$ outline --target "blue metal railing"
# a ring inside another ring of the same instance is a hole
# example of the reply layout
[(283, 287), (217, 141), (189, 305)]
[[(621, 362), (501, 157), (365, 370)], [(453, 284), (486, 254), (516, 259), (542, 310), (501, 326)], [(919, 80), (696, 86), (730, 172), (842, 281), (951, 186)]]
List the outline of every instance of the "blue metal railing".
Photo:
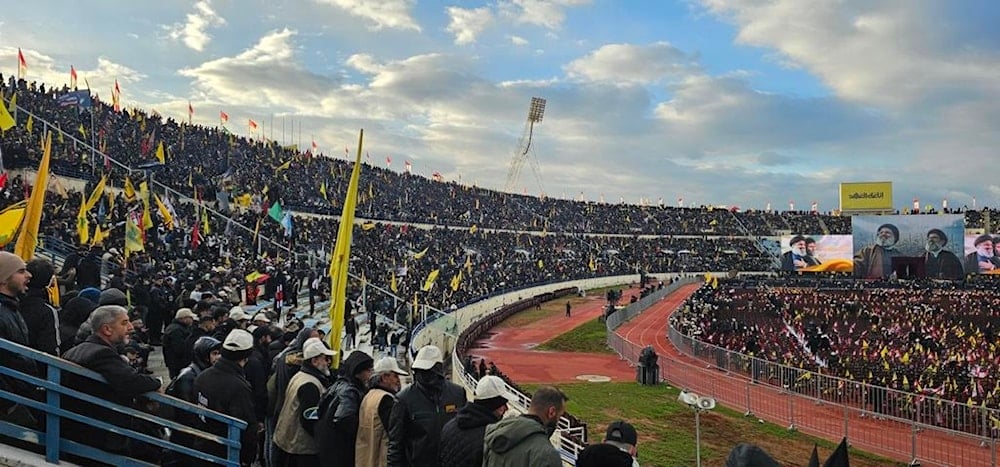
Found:
[[(0, 434), (44, 447), (46, 460), (51, 463), (59, 463), (60, 452), (116, 465), (153, 465), (146, 462), (120, 455), (111, 454), (100, 449), (63, 438), (60, 432), (61, 420), (72, 420), (101, 430), (208, 462), (235, 467), (239, 467), (240, 435), (247, 427), (245, 422), (157, 392), (149, 392), (142, 395), (150, 400), (199, 417), (216, 421), (226, 426), (227, 436), (223, 437), (128, 407), (120, 406), (62, 385), (63, 373), (71, 373), (94, 381), (98, 384), (108, 384), (100, 374), (67, 361), (0, 338), (0, 350), (26, 357), (47, 368), (45, 379), (0, 366), (0, 375), (19, 380), (44, 390), (44, 402), (1, 390), (0, 398), (42, 413), (45, 417), (44, 432), (5, 421), (0, 421)], [(226, 459), (101, 420), (88, 417), (62, 408), (64, 397), (80, 400), (115, 412), (116, 417), (125, 417), (146, 422), (224, 446), (227, 452)]]

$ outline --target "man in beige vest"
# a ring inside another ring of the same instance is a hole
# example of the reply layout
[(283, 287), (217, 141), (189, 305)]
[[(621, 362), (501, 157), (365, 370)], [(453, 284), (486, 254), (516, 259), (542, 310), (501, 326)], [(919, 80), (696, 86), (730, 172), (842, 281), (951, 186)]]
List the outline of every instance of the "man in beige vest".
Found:
[(356, 440), (356, 467), (383, 467), (387, 465), (387, 456), (388, 442), (386, 429), (395, 399), (394, 395), (401, 389), (400, 375), (405, 376), (409, 374), (399, 367), (394, 357), (383, 357), (374, 364), (373, 375), (369, 385), (370, 389), (363, 399), (361, 404), (359, 416), (359, 428)]
[(274, 445), (283, 452), (287, 467), (310, 466), (319, 465), (319, 448), (314, 436), (315, 419), (306, 418), (305, 413), (308, 409), (317, 407), (321, 395), (330, 384), (330, 369), (331, 359), (334, 354), (320, 339), (315, 337), (307, 339), (303, 346), (303, 366), (290, 380), (285, 395), (283, 405), (277, 420), (274, 438)]

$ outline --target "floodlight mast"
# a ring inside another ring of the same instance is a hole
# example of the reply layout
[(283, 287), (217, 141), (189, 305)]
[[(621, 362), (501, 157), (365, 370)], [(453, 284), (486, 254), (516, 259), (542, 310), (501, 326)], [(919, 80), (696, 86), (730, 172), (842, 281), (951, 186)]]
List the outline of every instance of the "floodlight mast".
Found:
[(516, 190), (516, 185), (522, 168), (532, 148), (531, 146), (533, 134), (533, 125), (542, 121), (546, 104), (546, 100), (538, 97), (532, 97), (530, 102), (528, 115), (525, 123), (525, 127), (516, 150), (511, 161), (505, 185), (505, 191), (511, 192)]

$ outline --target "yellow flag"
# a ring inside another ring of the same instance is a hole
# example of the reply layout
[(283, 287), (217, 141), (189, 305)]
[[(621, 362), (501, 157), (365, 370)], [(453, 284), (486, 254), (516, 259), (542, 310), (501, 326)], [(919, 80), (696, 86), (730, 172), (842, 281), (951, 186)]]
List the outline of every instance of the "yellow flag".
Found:
[(321, 185), (319, 190), (323, 198), (323, 199), (328, 201), (327, 192), (325, 181), (324, 180), (321, 184)]
[(87, 217), (86, 200), (83, 193), (81, 191), (81, 201), (77, 219), (77, 231), (80, 244), (87, 244), (89, 237), (89, 222)]
[(477, 225), (472, 225), (469, 229), (469, 233), (471, 234), (475, 234), (478, 230), (478, 229)]
[(428, 275), (421, 289), (423, 291), (429, 291), (433, 286), (440, 272), (440, 269), (433, 269)]
[(87, 133), (85, 128), (82, 123), (81, 123), (78, 128), (78, 132), (82, 135), (83, 139), (87, 137)]
[(165, 152), (163, 142), (161, 141), (158, 146), (155, 155), (157, 159), (161, 164), (165, 164)]
[(0, 248), (5, 247), (8, 243), (14, 239), (21, 226), (23, 220), (27, 205), (25, 201), (21, 201), (3, 210), (0, 214)]
[(362, 229), (362, 230), (367, 231), (374, 229), (376, 225), (374, 222), (366, 222), (361, 225)]
[(291, 160), (286, 161), (286, 162), (275, 168), (275, 174), (277, 174), (282, 171), (288, 169), (290, 166)]
[(95, 226), (95, 230), (90, 242), (91, 245), (96, 245), (103, 244), (103, 242), (109, 235), (109, 231), (101, 229), (100, 225)]
[(466, 260), (464, 266), (464, 267), (469, 275), (470, 273), (471, 275), (472, 269), (471, 255), (466, 254)]
[(125, 232), (125, 245), (124, 249), (126, 258), (130, 252), (144, 251), (144, 247), (141, 229), (138, 223), (143, 221), (136, 216), (131, 214), (126, 217)]
[(462, 278), (462, 272), (460, 269), (459, 271), (452, 279), (450, 284), (451, 288), (453, 291), (457, 291), (459, 289)]
[(203, 229), (203, 234), (207, 236), (210, 232), (210, 227), (209, 220), (207, 212), (208, 212), (206, 208), (202, 207), (201, 210), (201, 218)]
[(102, 176), (102, 177), (91, 193), (86, 202), (85, 212), (88, 212), (97, 204), (104, 193), (106, 184), (106, 176)]
[(159, 213), (167, 229), (173, 229), (173, 218), (168, 208), (164, 204), (158, 196), (154, 192), (154, 200), (156, 204)]
[(540, 269), (544, 269), (544, 263), (542, 259), (539, 259), (537, 263), (538, 268)]
[(40, 163), (33, 188), (27, 206), (20, 233), (17, 240), (14, 253), (26, 261), (33, 259), (38, 242), (38, 232), (44, 206), (44, 200), (48, 183), (52, 140), (51, 142), (51, 133), (47, 136), (42, 159)]
[(26, 124), (26, 128), (30, 135), (31, 134), (33, 133), (33, 116), (29, 114), (29, 116)]
[(358, 187), (360, 177), (363, 136), (361, 129), (356, 156), (343, 206), (337, 238), (329, 269), (329, 275), (331, 279), (331, 293), (330, 316), (331, 329), (329, 333), (330, 346), (336, 353), (333, 362), (333, 367), (338, 369), (341, 358), (341, 335), (344, 323), (344, 316), (347, 299), (347, 280)]
[(127, 202), (131, 202), (135, 201), (136, 193), (135, 189), (132, 182), (129, 177), (126, 176), (124, 182), (123, 194)]
[(61, 299), (59, 291), (58, 280), (58, 276), (54, 275), (51, 279), (49, 285), (46, 287), (49, 299), (50, 304), (59, 309), (61, 303)]
[(15, 126), (16, 122), (5, 106), (0, 105), (0, 130), (5, 131)]
[(15, 91), (11, 96), (7, 110), (11, 112), (16, 112), (17, 106), (16, 101), (17, 103), (17, 95)]
[(390, 290), (394, 293), (398, 293), (398, 287), (396, 275), (394, 271), (391, 273)]
[(594, 259), (592, 255), (589, 260), (588, 266), (589, 270), (593, 272), (597, 270), (597, 267)]
[(153, 226), (150, 207), (150, 193), (148, 187), (148, 183), (145, 181), (141, 181), (139, 188), (139, 197), (141, 198), (143, 205), (143, 210), (141, 222), (141, 226), (142, 230), (147, 230)]
[(430, 247), (427, 247), (420, 252), (414, 254), (413, 257), (415, 259), (420, 259), (425, 256), (429, 248)]

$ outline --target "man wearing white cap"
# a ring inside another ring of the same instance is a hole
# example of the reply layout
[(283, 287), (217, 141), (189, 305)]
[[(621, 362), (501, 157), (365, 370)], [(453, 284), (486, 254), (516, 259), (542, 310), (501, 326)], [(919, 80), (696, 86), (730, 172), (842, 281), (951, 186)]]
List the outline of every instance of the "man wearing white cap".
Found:
[(457, 414), (458, 410), (466, 404), (467, 399), (465, 391), (462, 387), (445, 380), (443, 363), (444, 357), (440, 349), (433, 345), (427, 345), (420, 349), (411, 366), (414, 373), (414, 383), (400, 391), (390, 417), (389, 438), (387, 457), (389, 466), (437, 466), (439, 462), (440, 436), (442, 427)]
[(182, 369), (186, 367), (186, 362), (191, 362), (191, 348), (186, 346), (192, 330), (192, 325), (197, 317), (190, 308), (180, 308), (176, 313), (174, 319), (167, 327), (162, 338), (164, 362), (168, 369), (170, 378), (176, 378)]
[(325, 346), (319, 338), (309, 338), (303, 346), (303, 363), (300, 369), (291, 379), (287, 388), (283, 405), (278, 417), (273, 441), (276, 446), (284, 452), (284, 458), (287, 466), (308, 466), (319, 465), (319, 447), (314, 435), (315, 420), (310, 420), (305, 417), (305, 411), (318, 405), (321, 395), (330, 384), (330, 363), (334, 352)]
[[(222, 356), (212, 367), (205, 370), (196, 377), (194, 387), (199, 405), (244, 421), (248, 424), (241, 437), (240, 461), (242, 465), (250, 465), (256, 456), (257, 436), (262, 427), (255, 416), (251, 386), (244, 376), (244, 367), (253, 349), (253, 339), (250, 333), (240, 328), (230, 332), (223, 343), (221, 351)], [(197, 446), (200, 450), (222, 458), (226, 457), (225, 447), (217, 443), (201, 440)], [(227, 429), (222, 423), (211, 421), (207, 430), (222, 437), (228, 436)]]
[(388, 437), (387, 429), (393, 405), (395, 404), (395, 395), (401, 388), (400, 376), (407, 376), (407, 372), (401, 369), (393, 357), (384, 357), (375, 362), (372, 377), (369, 381), (369, 391), (362, 400), (359, 415), (359, 426), (356, 442), (356, 450), (355, 463), (356, 467), (384, 467), (387, 463)]
[(486, 426), (500, 420), (509, 407), (505, 382), (497, 376), (487, 375), (479, 380), (474, 393), (474, 400), (459, 410), (457, 416), (444, 425), (441, 434), (441, 444), (440, 467), (481, 466), (483, 462), (483, 445)]

